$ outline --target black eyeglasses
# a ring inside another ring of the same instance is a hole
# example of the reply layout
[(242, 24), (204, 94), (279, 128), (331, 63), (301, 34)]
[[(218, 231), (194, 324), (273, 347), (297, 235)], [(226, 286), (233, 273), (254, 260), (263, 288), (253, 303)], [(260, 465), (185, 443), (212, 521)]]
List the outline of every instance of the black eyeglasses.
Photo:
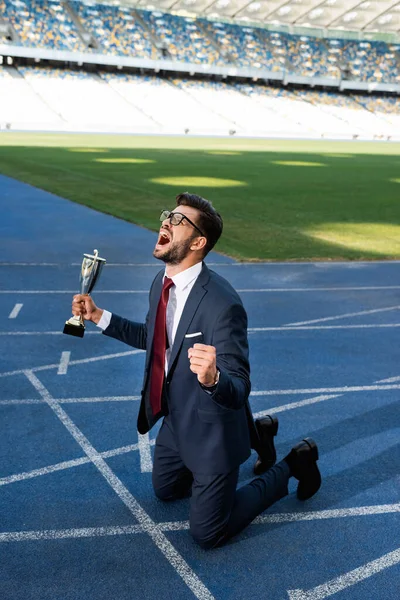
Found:
[(176, 226), (180, 224), (184, 219), (188, 221), (201, 235), (201, 236), (206, 237), (200, 229), (186, 216), (181, 213), (164, 210), (159, 217), (161, 222), (167, 219), (171, 220), (170, 221), (171, 225)]

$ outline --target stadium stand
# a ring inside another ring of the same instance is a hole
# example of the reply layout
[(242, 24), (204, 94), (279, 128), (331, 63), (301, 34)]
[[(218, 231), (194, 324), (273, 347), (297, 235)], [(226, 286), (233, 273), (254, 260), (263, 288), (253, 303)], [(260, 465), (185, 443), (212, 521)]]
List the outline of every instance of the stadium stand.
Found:
[(93, 35), (98, 44), (97, 51), (113, 55), (122, 55), (153, 59), (159, 58), (159, 54), (151, 39), (149, 34), (135, 17), (133, 11), (125, 7), (120, 7), (104, 5), (88, 5), (78, 2), (74, 2), (73, 7), (86, 31)]
[(47, 107), (59, 116), (63, 124), (62, 129), (69, 130), (102, 131), (123, 131), (152, 132), (157, 130), (155, 123), (136, 107), (116, 92), (101, 78), (97, 75), (67, 70), (47, 69), (28, 67), (19, 67), (18, 72), (23, 76), (25, 81)]
[(400, 109), (398, 103), (389, 98), (373, 98), (360, 95), (352, 96), (323, 92), (287, 89), (258, 85), (187, 79), (167, 79), (158, 77), (105, 72), (93, 73), (79, 71), (19, 66), (19, 68), (0, 67), (0, 111), (2, 128), (47, 130), (186, 134), (271, 136), (290, 137), (314, 137), (376, 139), (400, 137)]
[(227, 118), (216, 113), (213, 109), (203, 105), (199, 100), (194, 98), (183, 89), (175, 85), (172, 80), (165, 80), (157, 77), (110, 74), (103, 74), (102, 77), (108, 82), (110, 86), (128, 101), (133, 103), (152, 118), (159, 126), (159, 131), (167, 133), (221, 134), (227, 134), (230, 129), (234, 128), (234, 124)]
[(97, 42), (95, 50), (105, 54), (127, 56), (152, 59), (163, 58), (198, 64), (229, 65), (244, 67), (264, 68), (274, 72), (283, 71), (309, 77), (350, 77), (361, 81), (400, 83), (400, 45), (374, 41), (327, 39), (271, 31), (258, 27), (251, 27), (199, 18), (182, 17), (155, 10), (134, 10), (127, 7), (77, 1), (65, 2), (58, 0), (0, 0), (0, 17), (12, 26), (22, 45), (77, 51), (89, 50), (85, 41), (91, 37)]
[(21, 0), (2, 0), (0, 7), (0, 15), (10, 23), (18, 36), (21, 45), (33, 47), (47, 47), (60, 50), (83, 51), (87, 48), (79, 36), (74, 23), (62, 3), (57, 0), (31, 0), (27, 1)]
[[(0, 127), (72, 131), (103, 131), (149, 133), (181, 133), (268, 136), (290, 136), (381, 139), (400, 138), (400, 110), (397, 98), (357, 94), (346, 94), (245, 83), (235, 80), (195, 79), (187, 74), (178, 79), (176, 75), (160, 77), (154, 75), (113, 72), (94, 67), (91, 73), (73, 69), (38, 68), (31, 66), (10, 67), (12, 60), (0, 69)], [(400, 83), (400, 45), (374, 41), (322, 38), (278, 32), (263, 28), (169, 14), (159, 10), (138, 10), (130, 7), (77, 0), (0, 0), (1, 43), (13, 44), (36, 48), (100, 53), (106, 56), (175, 61), (200, 65), (262, 69), (281, 75), (292, 74), (309, 78), (324, 77), (339, 79), (353, 78), (363, 82)]]
[(29, 83), (16, 69), (12, 68), (2, 67), (0, 70), (0, 128), (51, 130), (63, 129), (64, 124), (60, 115), (48, 107), (43, 100), (32, 88)]
[(166, 13), (156, 12), (140, 11), (140, 15), (151, 31), (161, 42), (168, 52), (167, 57), (175, 60), (197, 64), (224, 64), (220, 56), (215, 47), (204, 33), (195, 19), (175, 16)]

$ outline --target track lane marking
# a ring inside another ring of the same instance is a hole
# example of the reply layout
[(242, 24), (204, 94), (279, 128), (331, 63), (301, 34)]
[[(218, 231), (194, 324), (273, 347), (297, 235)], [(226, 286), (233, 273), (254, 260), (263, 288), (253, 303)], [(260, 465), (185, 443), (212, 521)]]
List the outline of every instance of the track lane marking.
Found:
[[(307, 331), (340, 330), (363, 329), (387, 329), (400, 327), (400, 323), (387, 323), (383, 324), (369, 324), (325, 325), (292, 326), (287, 325), (281, 326), (256, 327), (248, 328), (248, 333), (269, 332)], [(0, 336), (24, 336), (63, 335), (63, 331), (0, 331)], [(84, 335), (101, 335), (102, 331), (87, 331)]]
[[(306, 287), (302, 288), (245, 288), (235, 290), (239, 293), (288, 293), (311, 292), (325, 292), (368, 291), (400, 290), (400, 286), (392, 285), (390, 286), (358, 286), (354, 287), (344, 286)], [(69, 294), (74, 295), (77, 290), (0, 290), (0, 294), (22, 294), (29, 295)], [(95, 294), (148, 294), (149, 290), (108, 290), (98, 289)]]
[(19, 314), (23, 306), (23, 304), (21, 303), (16, 303), (14, 307), (10, 313), (8, 318), (11, 319), (15, 319)]
[(63, 351), (61, 355), (60, 361), (57, 373), (59, 375), (63, 375), (67, 374), (71, 353), (70, 351)]
[[(296, 522), (308, 522), (316, 520), (336, 519), (356, 517), (365, 517), (377, 515), (400, 513), (400, 503), (396, 504), (378, 505), (369, 506), (298, 513), (276, 513), (257, 517), (250, 526), (258, 525), (291, 523)], [(88, 537), (96, 537), (118, 535), (128, 535), (147, 532), (140, 524), (132, 526), (108, 526), (104, 527), (52, 530), (37, 530), (0, 533), (0, 542), (18, 542), (32, 540), (57, 539)], [(176, 531), (184, 531), (189, 529), (189, 521), (157, 522), (157, 528), (163, 532)]]
[(345, 313), (340, 315), (333, 316), (305, 321), (299, 322), (289, 323), (284, 327), (295, 326), (301, 326), (330, 321), (357, 316), (361, 316), (371, 314), (386, 312), (400, 309), (400, 305), (396, 305), (391, 307), (376, 309), (362, 311), (349, 313)]
[(54, 399), (49, 392), (32, 371), (26, 370), (25, 375), (35, 389), (42, 397), (68, 431), (114, 491), (134, 516), (145, 533), (147, 533), (155, 544), (192, 592), (198, 600), (215, 600), (211, 593), (202, 582), (156, 524), (115, 474), (105, 461), (60, 405)]
[(150, 442), (148, 433), (142, 435), (138, 433), (138, 446), (140, 458), (140, 468), (142, 473), (151, 473), (153, 469), (153, 465), (150, 447)]
[(342, 575), (312, 589), (305, 591), (300, 589), (292, 590), (288, 590), (288, 594), (289, 600), (322, 600), (348, 588), (388, 568), (400, 563), (400, 547), (398, 549), (364, 565)]
[(258, 412), (253, 414), (253, 418), (261, 418), (270, 414), (275, 414), (286, 411), (313, 404), (340, 397), (343, 395), (341, 394), (336, 394), (334, 395), (321, 395), (300, 401), (297, 401), (283, 405), (269, 408)]

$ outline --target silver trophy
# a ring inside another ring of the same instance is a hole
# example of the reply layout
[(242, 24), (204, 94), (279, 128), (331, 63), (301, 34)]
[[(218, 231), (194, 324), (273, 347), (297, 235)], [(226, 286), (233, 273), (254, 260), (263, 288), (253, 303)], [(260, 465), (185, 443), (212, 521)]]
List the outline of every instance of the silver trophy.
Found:
[[(89, 295), (94, 288), (96, 284), (106, 260), (98, 256), (98, 250), (94, 249), (94, 255), (85, 254), (82, 263), (80, 279), (80, 293), (83, 295)], [(71, 317), (65, 324), (63, 333), (79, 337), (84, 337), (85, 327), (84, 320), (82, 315)]]

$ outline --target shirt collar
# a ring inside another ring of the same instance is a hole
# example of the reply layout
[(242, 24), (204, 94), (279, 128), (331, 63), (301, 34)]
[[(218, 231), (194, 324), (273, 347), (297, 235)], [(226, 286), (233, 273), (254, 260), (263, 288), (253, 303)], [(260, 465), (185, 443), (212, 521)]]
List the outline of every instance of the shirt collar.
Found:
[[(172, 277), (171, 278), (174, 284), (179, 291), (183, 290), (199, 276), (202, 269), (202, 262), (200, 262)], [(167, 275), (164, 273), (164, 277)]]

